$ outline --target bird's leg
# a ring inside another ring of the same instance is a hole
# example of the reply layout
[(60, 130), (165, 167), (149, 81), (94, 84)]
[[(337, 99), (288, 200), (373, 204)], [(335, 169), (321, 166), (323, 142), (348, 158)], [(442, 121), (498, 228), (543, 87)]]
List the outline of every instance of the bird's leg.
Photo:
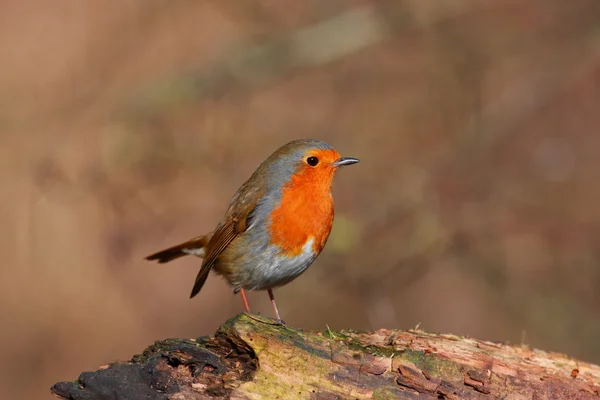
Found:
[(280, 317), (279, 313), (274, 297), (272, 289), (268, 289), (268, 292), (271, 303), (275, 314), (277, 318), (277, 320), (280, 324), (285, 325), (285, 323)]
[(249, 304), (244, 290), (243, 287), (241, 290), (240, 288), (240, 293), (242, 300), (244, 304), (245, 310), (248, 313), (252, 312), (250, 310)]

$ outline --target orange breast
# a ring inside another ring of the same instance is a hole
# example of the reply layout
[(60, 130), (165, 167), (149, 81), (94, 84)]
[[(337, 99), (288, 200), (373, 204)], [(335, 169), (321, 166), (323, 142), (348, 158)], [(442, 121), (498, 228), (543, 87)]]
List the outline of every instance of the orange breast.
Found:
[(281, 248), (286, 256), (294, 257), (300, 254), (304, 245), (313, 236), (314, 242), (313, 248), (316, 253), (320, 252), (324, 246), (331, 230), (334, 214), (333, 202), (331, 192), (331, 184), (334, 170), (323, 170), (305, 170), (293, 175), (290, 181), (283, 189), (281, 202), (272, 212), (270, 225), (271, 243)]

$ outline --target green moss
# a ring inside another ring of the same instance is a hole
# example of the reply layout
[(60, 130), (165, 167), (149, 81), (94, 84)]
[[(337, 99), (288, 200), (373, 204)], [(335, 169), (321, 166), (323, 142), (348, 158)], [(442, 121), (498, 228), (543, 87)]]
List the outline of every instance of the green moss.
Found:
[(331, 331), (327, 325), (327, 329), (322, 331), (319, 331), (323, 336), (330, 340), (333, 340), (337, 342), (346, 342), (346, 341), (351, 339), (350, 337), (342, 332), (339, 332)]
[(306, 338), (299, 334), (299, 332), (290, 331), (286, 334), (279, 337), (284, 337), (287, 342), (292, 344), (293, 346), (301, 349), (307, 352), (312, 355), (322, 358), (330, 359), (330, 356), (329, 352), (311, 345), (310, 343), (320, 344), (324, 344), (318, 336), (311, 337), (310, 341), (306, 340)]
[(393, 400), (398, 398), (398, 394), (394, 393), (390, 390), (385, 388), (378, 388), (373, 392), (372, 399), (377, 400)]
[(451, 376), (460, 377), (462, 376), (459, 365), (455, 363), (436, 357), (425, 354), (423, 351), (416, 351), (408, 349), (398, 354), (399, 358), (413, 363), (420, 369), (425, 371), (430, 375), (437, 378), (445, 377), (447, 378)]
[[(288, 343), (293, 346), (303, 350), (312, 355), (322, 358), (329, 358), (330, 354), (326, 351), (310, 344), (312, 343), (319, 344), (323, 344), (326, 339), (313, 334), (306, 334), (300, 330), (284, 325), (277, 324), (271, 319), (258, 316), (250, 316), (243, 314), (239, 315), (227, 321), (223, 328), (226, 330), (234, 330), (242, 333), (244, 332), (252, 334), (253, 332), (265, 337), (275, 337), (276, 340), (284, 344)], [(305, 337), (310, 335), (310, 341)]]
[(235, 325), (242, 323), (246, 324), (250, 321), (249, 317), (242, 313), (240, 313), (232, 317), (227, 320), (219, 327), (218, 332), (228, 332), (234, 329)]
[[(390, 357), (398, 352), (392, 347), (386, 347), (371, 345), (363, 345), (360, 341), (349, 336), (342, 336), (346, 339), (341, 342), (350, 349), (362, 353), (364, 353), (379, 357)], [(341, 336), (341, 334), (336, 333), (336, 336)]]

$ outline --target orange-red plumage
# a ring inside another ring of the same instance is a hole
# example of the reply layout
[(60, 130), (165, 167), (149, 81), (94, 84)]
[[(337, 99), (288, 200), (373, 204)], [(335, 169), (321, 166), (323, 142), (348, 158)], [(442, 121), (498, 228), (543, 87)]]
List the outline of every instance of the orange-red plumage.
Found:
[(305, 157), (316, 156), (322, 162), (315, 167), (304, 165), (293, 175), (288, 183), (283, 187), (281, 201), (278, 207), (274, 209), (271, 215), (272, 222), (270, 226), (271, 242), (279, 247), (289, 256), (296, 256), (301, 253), (305, 244), (311, 237), (315, 239), (313, 246), (314, 251), (320, 252), (326, 243), (333, 221), (334, 211), (331, 187), (336, 168), (329, 164), (340, 158), (339, 152), (332, 150), (316, 150), (308, 153)]
[(244, 290), (268, 290), (276, 317), (280, 319), (272, 289), (291, 282), (309, 267), (324, 247), (330, 233), (334, 216), (334, 208), (331, 188), (335, 173), (340, 167), (357, 163), (358, 159), (341, 157), (328, 143), (311, 139), (299, 139), (291, 142), (281, 147), (265, 160), (235, 194), (226, 213), (213, 232), (187, 241), (150, 255), (146, 259), (167, 262), (186, 255), (195, 255), (204, 259), (195, 281), (190, 297), (194, 297), (203, 286), (211, 270), (223, 276), (233, 288), (235, 293), (240, 292), (246, 311), (250, 312)]

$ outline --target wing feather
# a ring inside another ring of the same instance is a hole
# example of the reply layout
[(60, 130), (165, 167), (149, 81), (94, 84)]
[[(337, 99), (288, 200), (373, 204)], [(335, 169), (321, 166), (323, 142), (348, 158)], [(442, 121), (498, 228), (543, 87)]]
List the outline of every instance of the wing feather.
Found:
[(205, 282), (211, 269), (214, 265), (218, 258), (228, 246), (237, 236), (246, 231), (251, 224), (252, 217), (258, 203), (257, 199), (261, 197), (257, 190), (251, 191), (245, 190), (243, 186), (239, 191), (244, 194), (235, 196), (227, 213), (222, 224), (218, 226), (206, 247), (206, 253), (200, 270), (197, 275), (190, 297), (191, 298), (198, 294)]

